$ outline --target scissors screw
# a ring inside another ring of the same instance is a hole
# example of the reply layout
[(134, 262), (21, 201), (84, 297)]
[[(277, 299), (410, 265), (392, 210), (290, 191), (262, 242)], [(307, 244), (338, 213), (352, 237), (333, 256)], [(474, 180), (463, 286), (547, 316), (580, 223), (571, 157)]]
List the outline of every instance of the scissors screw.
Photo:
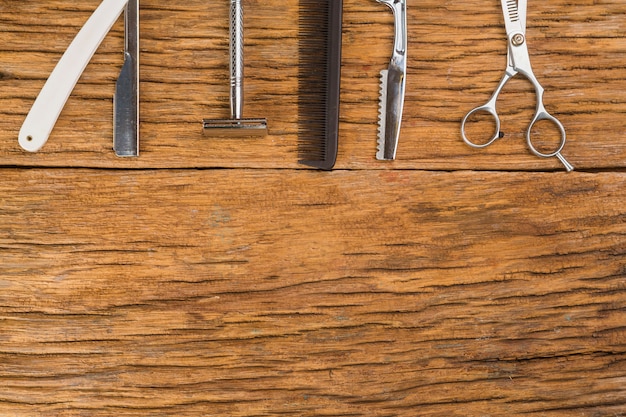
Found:
[(519, 33), (514, 35), (513, 36), (511, 40), (511, 41), (514, 46), (519, 46), (521, 45), (525, 42), (525, 38), (523, 34)]

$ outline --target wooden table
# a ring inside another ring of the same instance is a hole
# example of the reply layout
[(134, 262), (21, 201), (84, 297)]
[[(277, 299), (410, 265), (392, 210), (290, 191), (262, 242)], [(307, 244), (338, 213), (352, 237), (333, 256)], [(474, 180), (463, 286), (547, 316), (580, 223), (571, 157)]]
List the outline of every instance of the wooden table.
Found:
[(98, 4), (97, 0), (1, 1), (0, 11), (0, 416), (512, 416), (626, 416), (626, 70), (626, 4), (623, 0), (530, 2), (527, 39), (536, 74), (546, 90), (545, 104), (565, 125), (569, 138), (563, 153), (577, 170), (566, 174), (557, 160), (534, 157), (525, 144), (524, 131), (534, 109), (535, 95), (528, 81), (513, 79), (499, 103), (506, 137), (485, 151), (468, 148), (459, 137), (460, 121), (468, 110), (487, 100), (505, 69), (506, 47), (499, 1), (409, 1), (409, 70), (404, 122), (396, 162), (375, 161), (379, 71), (385, 67), (391, 51), (392, 19), (388, 9), (372, 0), (345, 0), (340, 146), (337, 169), (329, 173), (306, 169), (297, 163), (297, 0), (246, 0), (246, 116), (267, 117), (271, 134), (264, 139), (221, 139), (202, 136), (201, 119), (228, 116), (227, 1), (141, 1), (141, 156), (134, 159), (117, 159), (112, 152), (112, 94), (122, 62), (123, 22), (119, 20), (94, 57), (69, 100), (46, 146), (37, 154), (26, 153), (17, 145), (17, 131), (38, 93), (65, 48)]

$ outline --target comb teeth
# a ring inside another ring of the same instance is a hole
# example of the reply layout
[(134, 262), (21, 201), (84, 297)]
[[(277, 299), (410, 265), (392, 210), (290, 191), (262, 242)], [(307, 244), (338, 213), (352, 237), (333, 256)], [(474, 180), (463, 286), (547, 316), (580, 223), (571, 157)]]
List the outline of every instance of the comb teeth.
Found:
[(298, 153), (301, 164), (328, 170), (333, 168), (336, 159), (338, 144), (340, 71), (341, 60), (342, 0), (299, 0), (299, 31), (298, 116), (299, 120), (298, 135)]
[(512, 22), (516, 22), (519, 21), (520, 15), (519, 17), (519, 12), (517, 2), (517, 0), (507, 0), (507, 6), (509, 18), (510, 18)]
[(385, 160), (386, 128), (387, 87), (388, 81), (388, 70), (382, 70), (380, 74), (379, 115), (378, 116), (378, 138), (377, 142), (378, 144), (376, 158), (379, 160)]

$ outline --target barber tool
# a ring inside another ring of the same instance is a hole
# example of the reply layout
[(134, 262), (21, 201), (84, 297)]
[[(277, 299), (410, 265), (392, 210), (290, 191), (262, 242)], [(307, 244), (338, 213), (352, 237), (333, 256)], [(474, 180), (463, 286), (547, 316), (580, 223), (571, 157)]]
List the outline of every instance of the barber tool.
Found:
[[(560, 121), (546, 111), (543, 104), (543, 98), (544, 90), (533, 73), (530, 62), (526, 39), (526, 32), (527, 0), (501, 0), (501, 3), (508, 40), (507, 55), (507, 66), (504, 75), (487, 103), (472, 110), (462, 119), (461, 132), (464, 141), (470, 146), (477, 148), (484, 148), (503, 136), (500, 130), (500, 120), (496, 110), (496, 104), (498, 96), (507, 82), (519, 73), (528, 79), (534, 86), (537, 100), (535, 113), (526, 132), (527, 143), (532, 153), (543, 158), (557, 157), (568, 172), (575, 168), (560, 154), (566, 142), (565, 129)], [(559, 146), (552, 153), (545, 153), (538, 150), (533, 144), (531, 136), (533, 127), (537, 122), (545, 120), (554, 124), (560, 132), (561, 138)], [(466, 124), (469, 118), (477, 113), (487, 113), (495, 119), (495, 133), (486, 143), (476, 143), (467, 138), (466, 131)]]
[(203, 124), (204, 134), (218, 135), (230, 137), (245, 136), (262, 136), (267, 134), (267, 123), (266, 119), (257, 118), (255, 119), (242, 119), (243, 109), (244, 67), (243, 51), (244, 43), (243, 6), (241, 0), (230, 0), (230, 23), (229, 27), (230, 37), (229, 47), (230, 51), (230, 103), (231, 119), (204, 119)]
[(128, 0), (125, 12), (125, 49), (124, 53), (125, 61), (117, 81), (114, 99), (114, 127), (113, 148), (117, 156), (124, 157), (138, 156), (139, 152), (139, 0)]
[(337, 160), (340, 96), (342, 25), (342, 0), (299, 0), (299, 94), (298, 103), (299, 135), (298, 150), (301, 164), (324, 170), (331, 170)]
[(36, 99), (19, 132), (18, 139), (20, 146), (27, 151), (36, 152), (45, 144), (62, 110), (77, 82), (91, 58), (104, 38), (123, 11), (129, 0), (103, 0), (99, 6), (90, 17), (71, 43), (59, 61)]
[(377, 160), (395, 160), (400, 133), (406, 85), (407, 53), (407, 15), (406, 0), (376, 0), (392, 9), (394, 17), (395, 36), (393, 52), (388, 68), (381, 71), (380, 97), (379, 108), (378, 149), (376, 156)]

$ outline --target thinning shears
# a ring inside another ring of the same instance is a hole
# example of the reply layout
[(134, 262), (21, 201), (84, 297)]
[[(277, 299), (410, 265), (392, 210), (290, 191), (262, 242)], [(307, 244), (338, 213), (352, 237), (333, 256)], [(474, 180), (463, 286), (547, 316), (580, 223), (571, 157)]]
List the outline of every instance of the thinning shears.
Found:
[[(500, 120), (496, 110), (496, 103), (499, 95), (506, 83), (517, 74), (521, 74), (529, 80), (535, 88), (537, 101), (535, 112), (526, 132), (527, 144), (534, 155), (544, 158), (557, 157), (565, 167), (567, 171), (573, 171), (573, 166), (560, 154), (566, 142), (566, 132), (561, 122), (546, 111), (543, 102), (544, 90), (532, 71), (526, 39), (526, 22), (527, 0), (501, 0), (501, 3), (508, 40), (507, 65), (505, 73), (493, 94), (486, 104), (473, 109), (463, 118), (461, 129), (463, 140), (469, 145), (475, 148), (483, 148), (491, 144), (501, 136), (500, 129)], [(552, 123), (559, 129), (561, 137), (560, 143), (555, 151), (548, 153), (538, 150), (533, 144), (531, 137), (533, 126), (542, 119)], [(466, 136), (466, 124), (469, 118), (477, 113), (488, 113), (494, 118), (496, 127), (494, 135), (486, 143), (474, 143)]]

